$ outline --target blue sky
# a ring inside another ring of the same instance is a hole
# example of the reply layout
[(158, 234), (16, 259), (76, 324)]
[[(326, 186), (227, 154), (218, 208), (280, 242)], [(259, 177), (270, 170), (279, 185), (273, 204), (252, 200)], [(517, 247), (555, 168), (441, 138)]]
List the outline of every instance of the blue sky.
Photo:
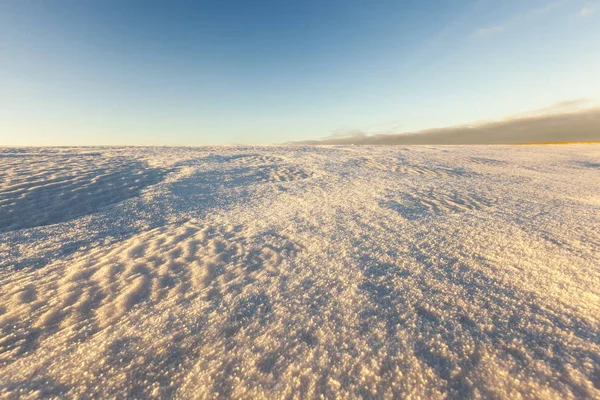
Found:
[(592, 105), (600, 99), (600, 1), (565, 0), (561, 1), (492, 0), (412, 1), (282, 1), (22, 0), (0, 1), (0, 145), (76, 145), (121, 144), (146, 145), (262, 144), (319, 138), (348, 132), (395, 133), (505, 117), (567, 101)]

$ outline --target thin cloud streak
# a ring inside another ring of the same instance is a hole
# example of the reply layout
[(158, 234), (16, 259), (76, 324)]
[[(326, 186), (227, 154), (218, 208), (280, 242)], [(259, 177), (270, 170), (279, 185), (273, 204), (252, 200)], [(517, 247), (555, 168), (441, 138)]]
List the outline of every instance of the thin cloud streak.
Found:
[(503, 31), (505, 28), (505, 26), (499, 26), (494, 26), (477, 29), (472, 35), (472, 37), (484, 37)]
[(517, 114), (509, 118), (514, 118), (532, 116), (537, 116), (561, 113), (580, 110), (587, 107), (593, 106), (593, 100), (588, 98), (583, 98), (579, 99), (576, 99), (561, 101), (555, 103), (549, 106), (533, 110), (523, 113)]
[(543, 15), (558, 7), (570, 2), (572, 0), (563, 0), (559, 1), (551, 2), (542, 7), (537, 8), (518, 14), (507, 20), (503, 23), (492, 26), (480, 28), (474, 31), (471, 35), (472, 38), (479, 38), (484, 37), (504, 31), (509, 27), (519, 24), (526, 20)]

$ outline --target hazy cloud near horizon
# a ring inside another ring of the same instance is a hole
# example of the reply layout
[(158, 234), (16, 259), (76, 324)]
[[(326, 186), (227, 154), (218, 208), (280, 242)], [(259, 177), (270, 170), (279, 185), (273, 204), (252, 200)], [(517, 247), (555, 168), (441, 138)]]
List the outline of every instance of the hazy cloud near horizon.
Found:
[[(518, 116), (496, 121), (480, 122), (475, 124), (446, 127), (413, 132), (394, 134), (379, 134), (368, 136), (359, 136), (333, 137), (319, 140), (296, 142), (300, 144), (342, 145), (346, 144), (363, 145), (413, 145), (422, 144), (426, 145), (439, 144), (453, 145), (464, 144), (518, 144), (560, 142), (589, 142), (600, 141), (600, 107), (576, 111), (564, 112), (591, 102), (585, 99), (560, 102), (543, 109), (536, 110), (526, 116)], [(559, 110), (563, 112), (548, 113)]]
[(575, 111), (580, 110), (586, 108), (590, 108), (594, 106), (594, 100), (587, 98), (583, 98), (579, 99), (575, 99), (560, 101), (548, 106), (518, 114), (512, 116), (506, 119), (513, 119), (517, 117), (537, 116), (563, 113)]
[(356, 137), (364, 137), (368, 136), (367, 133), (362, 130), (358, 129), (337, 129), (332, 131), (330, 136), (328, 136), (328, 138), (335, 139), (341, 138)]

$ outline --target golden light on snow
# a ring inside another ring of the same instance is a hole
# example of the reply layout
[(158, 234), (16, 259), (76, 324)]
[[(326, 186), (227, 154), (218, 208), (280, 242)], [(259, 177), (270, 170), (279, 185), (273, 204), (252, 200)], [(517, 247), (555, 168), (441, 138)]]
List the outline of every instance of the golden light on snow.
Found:
[(600, 273), (600, 207), (600, 146), (416, 147), (334, 147), (188, 148), (0, 149), (0, 397), (82, 397), (282, 398), (294, 395), (303, 398), (470, 398), (600, 398)]

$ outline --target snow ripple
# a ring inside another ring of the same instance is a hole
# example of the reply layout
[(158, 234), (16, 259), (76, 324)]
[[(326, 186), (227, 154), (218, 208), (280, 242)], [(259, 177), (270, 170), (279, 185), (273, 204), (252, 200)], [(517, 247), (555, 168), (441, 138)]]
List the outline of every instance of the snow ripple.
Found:
[(99, 154), (77, 155), (58, 153), (3, 153), (0, 157), (0, 221), (0, 232), (53, 224), (66, 221), (95, 212), (104, 207), (138, 195), (143, 188), (160, 182), (166, 175), (165, 170), (146, 168), (143, 162), (121, 158), (103, 158)]

